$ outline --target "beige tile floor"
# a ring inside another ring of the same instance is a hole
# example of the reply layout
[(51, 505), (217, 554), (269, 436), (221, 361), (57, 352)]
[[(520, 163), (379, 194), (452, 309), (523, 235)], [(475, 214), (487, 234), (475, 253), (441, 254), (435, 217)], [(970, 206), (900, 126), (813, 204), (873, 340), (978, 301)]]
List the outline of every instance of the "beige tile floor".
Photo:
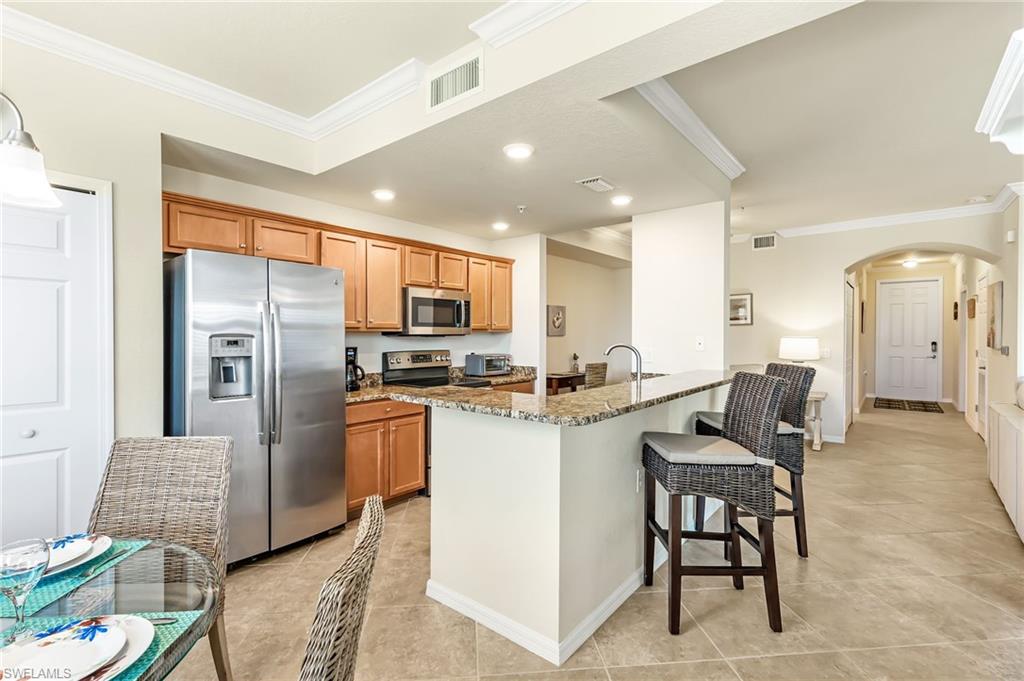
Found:
[[(1024, 550), (987, 480), (983, 444), (959, 416), (868, 410), (851, 430), (846, 446), (828, 445), (819, 453), (808, 451), (809, 560), (796, 557), (790, 519), (779, 519), (776, 531), (785, 632), (776, 635), (768, 627), (759, 579), (750, 579), (746, 590), (734, 591), (728, 578), (684, 578), (682, 635), (667, 634), (664, 571), (655, 586), (636, 592), (560, 670), (423, 595), (429, 571), (429, 500), (418, 498), (389, 510), (384, 543), (374, 577), (357, 669), (358, 681), (479, 678), (500, 675), (540, 681), (604, 681), (717, 679), (916, 679), (1024, 679)], [(231, 659), (237, 679), (296, 679), (320, 583), (348, 554), (354, 533), (352, 529), (230, 572), (228, 577), (226, 619)], [(201, 681), (215, 678), (207, 643), (200, 642), (171, 678)], [(684, 561), (718, 561), (719, 546), (692, 542), (684, 547)]]

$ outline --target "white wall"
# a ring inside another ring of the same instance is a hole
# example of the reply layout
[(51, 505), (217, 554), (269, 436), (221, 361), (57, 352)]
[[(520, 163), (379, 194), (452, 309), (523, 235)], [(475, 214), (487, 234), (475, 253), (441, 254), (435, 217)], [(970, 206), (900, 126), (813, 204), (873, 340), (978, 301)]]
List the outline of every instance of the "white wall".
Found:
[[(643, 355), (645, 371), (669, 373), (700, 369), (722, 369), (727, 363), (726, 343), (729, 227), (727, 202), (719, 201), (695, 206), (634, 216), (632, 239), (632, 339)], [(704, 351), (696, 350), (696, 337), (704, 337)]]
[(582, 371), (586, 362), (608, 362), (607, 383), (628, 381), (633, 356), (625, 352), (614, 352), (606, 358), (603, 351), (614, 342), (629, 342), (631, 335), (631, 272), (629, 268), (612, 269), (548, 254), (547, 259), (547, 304), (566, 306), (566, 335), (546, 337), (547, 370), (552, 371), (564, 371), (570, 368), (574, 351), (580, 356), (579, 364)]
[[(434, 227), (401, 220), (180, 168), (163, 165), (163, 189), (170, 191), (243, 205), (391, 236), (415, 239), (485, 254), (497, 254), (495, 241), (484, 240)], [(513, 336), (533, 333), (531, 324), (521, 326), (514, 310), (512, 333), (493, 333), (477, 332), (463, 337), (421, 338), (386, 336), (376, 333), (347, 333), (346, 344), (358, 347), (360, 365), (368, 372), (381, 371), (381, 353), (389, 350), (451, 349), (453, 365), (463, 365), (465, 355), (471, 352), (507, 353), (512, 351)], [(517, 263), (513, 268), (513, 297), (536, 295), (521, 272), (535, 268), (529, 262)], [(525, 361), (526, 356), (513, 355), (516, 363), (536, 365), (535, 361)]]
[(497, 241), (493, 243), (492, 254), (515, 259), (513, 274), (513, 309), (514, 331), (511, 335), (509, 349), (515, 364), (536, 366), (538, 375), (536, 390), (542, 389), (546, 363), (545, 335), (546, 331), (546, 237), (541, 233)]
[(936, 248), (999, 260), (1003, 251), (1003, 215), (991, 214), (962, 218), (781, 239), (777, 249), (753, 252), (749, 242), (731, 245), (731, 287), (735, 290), (751, 290), (754, 294), (754, 325), (729, 327), (730, 342), (729, 363), (766, 362), (775, 360), (779, 338), (783, 335), (814, 335), (819, 337), (823, 348), (831, 349), (831, 357), (814, 363), (817, 373), (814, 388), (830, 393), (823, 407), (823, 434), (834, 442), (843, 440), (844, 389), (843, 352), (845, 271), (886, 253), (911, 248)]

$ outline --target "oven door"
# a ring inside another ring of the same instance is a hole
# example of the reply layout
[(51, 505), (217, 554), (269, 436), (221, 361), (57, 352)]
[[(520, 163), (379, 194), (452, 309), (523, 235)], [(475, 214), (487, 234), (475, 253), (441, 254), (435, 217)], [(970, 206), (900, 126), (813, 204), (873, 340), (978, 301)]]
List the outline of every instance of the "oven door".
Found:
[(468, 296), (465, 292), (411, 287), (406, 288), (403, 333), (407, 335), (463, 335), (470, 332), (470, 308)]

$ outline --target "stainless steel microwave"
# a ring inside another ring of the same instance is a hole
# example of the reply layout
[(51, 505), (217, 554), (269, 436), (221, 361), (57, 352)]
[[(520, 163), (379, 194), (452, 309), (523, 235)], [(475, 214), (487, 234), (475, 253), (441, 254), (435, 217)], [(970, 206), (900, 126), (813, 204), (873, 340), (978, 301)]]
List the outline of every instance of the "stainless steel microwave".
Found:
[(405, 287), (403, 299), (403, 323), (401, 335), (418, 336), (431, 336), (464, 335), (470, 333), (471, 325), (471, 315), (470, 296), (469, 292), (417, 287)]

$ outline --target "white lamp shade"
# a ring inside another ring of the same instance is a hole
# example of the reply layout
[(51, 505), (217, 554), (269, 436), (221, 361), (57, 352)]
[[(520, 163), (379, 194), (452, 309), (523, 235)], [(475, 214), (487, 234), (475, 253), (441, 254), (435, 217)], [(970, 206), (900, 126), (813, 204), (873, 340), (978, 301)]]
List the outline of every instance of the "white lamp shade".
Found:
[(793, 361), (801, 361), (816, 360), (820, 359), (819, 339), (816, 337), (782, 337), (780, 340), (778, 356), (781, 359)]
[(29, 207), (51, 208), (60, 207), (61, 203), (54, 192), (47, 179), (44, 167), (42, 154), (38, 151), (21, 146), (9, 144), (0, 144), (0, 198), (4, 203)]

